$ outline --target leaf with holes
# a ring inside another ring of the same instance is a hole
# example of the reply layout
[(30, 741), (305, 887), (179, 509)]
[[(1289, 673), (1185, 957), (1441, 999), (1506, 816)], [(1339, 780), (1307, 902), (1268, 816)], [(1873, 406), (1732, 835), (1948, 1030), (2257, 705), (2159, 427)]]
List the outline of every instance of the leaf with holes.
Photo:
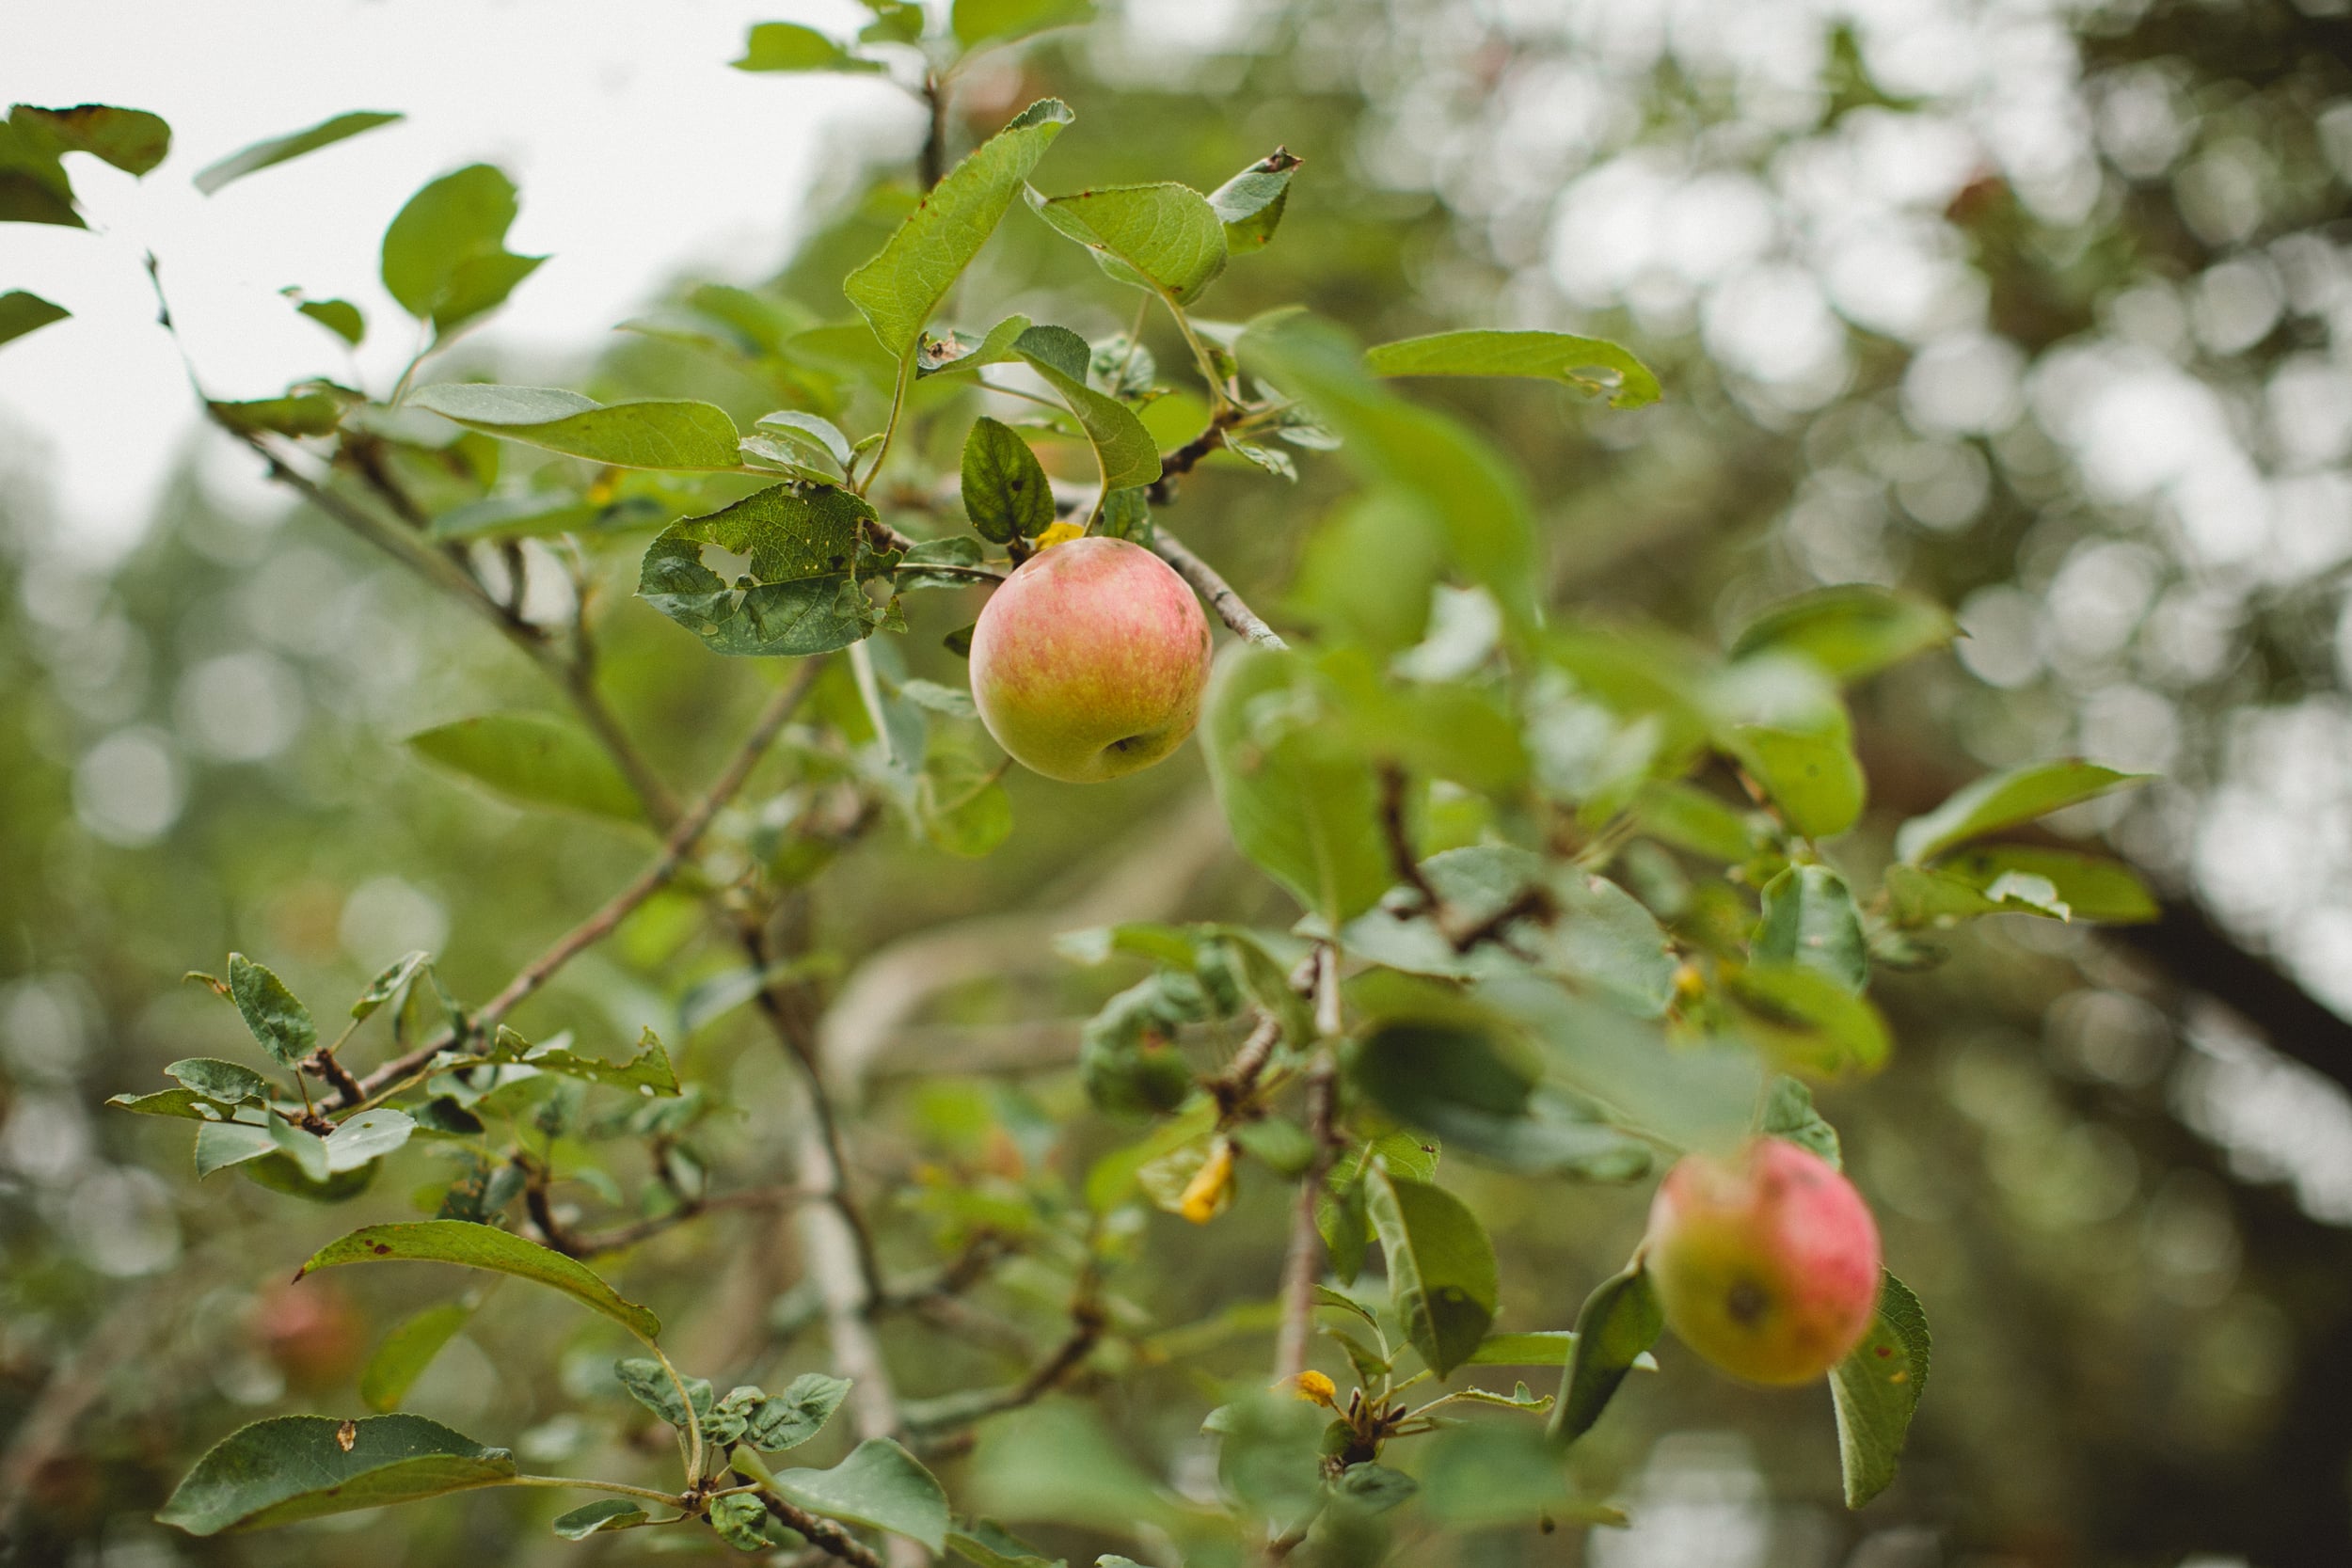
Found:
[(808, 656), (844, 647), (870, 634), (882, 618), (859, 589), (863, 578), (883, 568), (865, 533), (877, 514), (861, 497), (831, 486), (789, 483), (769, 487), (711, 515), (683, 519), (657, 536), (644, 558), (639, 594), (722, 654), (748, 656)]

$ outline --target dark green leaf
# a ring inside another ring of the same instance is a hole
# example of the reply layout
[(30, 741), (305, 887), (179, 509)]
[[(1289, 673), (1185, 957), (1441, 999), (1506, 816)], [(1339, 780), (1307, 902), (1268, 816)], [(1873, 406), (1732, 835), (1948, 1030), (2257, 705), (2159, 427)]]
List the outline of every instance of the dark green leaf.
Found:
[[(1366, 353), (1368, 366), (1381, 375), (1512, 376), (1556, 380), (1593, 395), (1609, 394), (1612, 407), (1631, 408), (1656, 402), (1661, 394), (1656, 376), (1629, 351), (1611, 341), (1544, 331), (1464, 330), (1437, 334), (1379, 345)], [(1613, 375), (1613, 382), (1588, 372), (1597, 370)]]
[(1009, 362), (1019, 357), (1012, 346), (1033, 325), (1027, 316), (1014, 315), (1001, 320), (980, 339), (961, 331), (952, 331), (939, 339), (925, 337), (915, 357), (915, 374), (918, 381), (939, 376), (976, 375), (986, 365)]
[(87, 103), (64, 109), (40, 108), (24, 104), (14, 105), (8, 118), (11, 127), (28, 137), (44, 138), (56, 151), (86, 151), (135, 177), (145, 175), (167, 156), (171, 134), (165, 119), (150, 112), (103, 104)]
[(1677, 1148), (1728, 1148), (1745, 1137), (1762, 1092), (1762, 1070), (1752, 1049), (1701, 1040), (1668, 1044), (1657, 1025), (1629, 1018), (1614, 1007), (1571, 996), (1549, 978), (1500, 975), (1477, 981), (1471, 994), (1528, 1027), (1543, 1050), (1547, 1074), (1604, 1106), (1613, 1123), (1648, 1133)]
[(270, 1098), (272, 1085), (262, 1074), (239, 1064), (217, 1059), (198, 1057), (179, 1060), (167, 1065), (164, 1072), (203, 1099), (230, 1107), (248, 1101), (265, 1101)]
[(1152, 525), (1147, 489), (1140, 485), (1108, 491), (1104, 495), (1093, 531), (1101, 536), (1128, 540), (1150, 547), (1152, 537)]
[(1032, 188), (1026, 191), (1027, 203), (1049, 226), (1090, 250), (1104, 273), (1115, 280), (1150, 289), (1178, 307), (1191, 304), (1223, 270), (1227, 260), (1225, 233), (1218, 214), (1200, 193), (1180, 183), (1161, 183), (1095, 188), (1071, 196), (1048, 198)]
[(1383, 1513), (1410, 1499), (1420, 1490), (1420, 1483), (1411, 1477), (1375, 1462), (1364, 1462), (1349, 1466), (1332, 1484), (1333, 1493), (1372, 1513)]
[(674, 471), (731, 471), (739, 466), (739, 433), (731, 419), (718, 406), (702, 402), (648, 400), (604, 406), (573, 393), (552, 388), (448, 383), (418, 388), (408, 402), (474, 430), (608, 466)]
[(1815, 971), (1859, 995), (1868, 980), (1868, 958), (1859, 913), (1848, 884), (1834, 870), (1815, 863), (1790, 866), (1765, 885), (1761, 893), (1762, 915), (1750, 952), (1757, 964), (1799, 967)]
[(946, 1538), (948, 1549), (978, 1568), (1068, 1568), (1064, 1560), (1050, 1561), (992, 1520), (975, 1520), (969, 1531), (951, 1528)]
[(610, 1285), (579, 1261), (505, 1231), (454, 1219), (369, 1226), (320, 1248), (302, 1267), (296, 1277), (319, 1268), (379, 1260), (427, 1260), (485, 1270), (530, 1279), (562, 1291), (648, 1340), (660, 1333), (660, 1320), (648, 1309), (621, 1298)]
[(1096, 19), (1093, 0), (955, 0), (951, 14), (952, 30), (958, 42), (968, 52), (984, 44), (1009, 42), (1049, 28), (1084, 24)]
[(1876, 1319), (1862, 1343), (1831, 1372), (1847, 1505), (1858, 1510), (1878, 1496), (1894, 1479), (1914, 1413), (1923, 1393), (1930, 1369), (1931, 1338), (1923, 1310), (1914, 1293), (1890, 1273), (1883, 1275)]
[(615, 1378), (638, 1403), (667, 1423), (682, 1431), (688, 1424), (685, 1404), (680, 1402), (680, 1386), (691, 1401), (697, 1422), (707, 1422), (715, 1410), (715, 1400), (711, 1384), (705, 1378), (688, 1377), (674, 1381), (660, 1362), (646, 1356), (618, 1360), (613, 1367)]
[(1755, 963), (1729, 975), (1727, 989), (1741, 1009), (1746, 1026), (1780, 1066), (1825, 1076), (1871, 1072), (1883, 1065), (1891, 1046), (1887, 1026), (1874, 1006), (1850, 990), (1844, 982), (1813, 968)]
[(337, 298), (323, 300), (305, 300), (296, 305), (298, 312), (321, 324), (356, 348), (363, 340), (365, 335), (365, 319), (358, 308), (347, 301)]
[(416, 974), (430, 964), (430, 955), (421, 950), (408, 953), (374, 976), (362, 995), (352, 1004), (350, 1015), (355, 1021), (364, 1020), (384, 1005), (394, 1000)]
[[(714, 514), (681, 520), (655, 539), (644, 558), (639, 592), (645, 600), (724, 655), (806, 656), (842, 648), (868, 635), (880, 619), (856, 584), (876, 567), (864, 527), (877, 515), (867, 503), (849, 491), (827, 486), (786, 483), (764, 489)], [(705, 562), (715, 551), (726, 558), (720, 561), (724, 576)]]
[(1597, 1121), (1569, 1097), (1539, 1082), (1539, 1063), (1515, 1060), (1506, 1043), (1489, 1032), (1402, 1018), (1374, 1026), (1351, 1057), (1351, 1080), (1375, 1104), (1407, 1125), (1424, 1130), (1463, 1151), (1511, 1169), (1531, 1174), (1564, 1174), (1597, 1180), (1631, 1180), (1651, 1167), (1646, 1145)]
[(505, 236), (518, 211), (516, 188), (504, 173), (488, 165), (472, 165), (423, 186), (390, 222), (382, 245), (382, 277), (389, 293), (409, 314), (431, 322), (440, 335), (498, 306), (546, 258), (516, 256), (504, 250)]
[(751, 27), (742, 57), (730, 62), (735, 69), (751, 72), (831, 71), (859, 72), (882, 71), (882, 63), (855, 55), (836, 40), (812, 27), (789, 23), (762, 23)]
[(462, 1060), (527, 1065), (538, 1070), (660, 1098), (675, 1098), (682, 1090), (674, 1067), (659, 1037), (649, 1026), (643, 1030), (636, 1052), (627, 1061), (617, 1062), (580, 1054), (553, 1045), (534, 1046), (508, 1027), (501, 1026), (488, 1052)]
[(210, 1099), (192, 1090), (183, 1087), (143, 1094), (119, 1093), (108, 1098), (105, 1103), (135, 1114), (160, 1116), (208, 1123), (217, 1122), (224, 1114)]
[(234, 430), (250, 433), (270, 433), (299, 436), (332, 435), (340, 425), (343, 404), (335, 397), (316, 391), (246, 402), (213, 402), (206, 404), (213, 417)]
[(1014, 344), (1015, 351), (1062, 396), (1095, 451), (1105, 493), (1152, 483), (1160, 477), (1161, 458), (1157, 443), (1128, 405), (1091, 388), (1086, 379), (1090, 354), (1083, 339), (1065, 327), (1038, 325), (1024, 332)]
[[(1994, 845), (1971, 847), (1944, 857), (1935, 866), (1933, 875), (1963, 880), (2003, 908), (2019, 907), (2025, 878), (2044, 881), (2068, 917), (2107, 924), (2137, 924), (2154, 921), (2162, 913), (2156, 899), (2132, 869), (2117, 861), (2070, 850), (2028, 846)], [(2054, 913), (2046, 905), (2028, 912)]]
[(1014, 537), (1033, 538), (1055, 522), (1055, 505), (1047, 476), (1028, 445), (1009, 427), (989, 417), (977, 418), (965, 443), (961, 460), (961, 498), (966, 515), (982, 538), (1003, 545)]
[(1270, 241), (1283, 215), (1291, 179), (1302, 161), (1280, 147), (1275, 152), (1252, 165), (1210, 194), (1206, 199), (1224, 228), (1228, 252), (1243, 252), (1263, 246)]
[(292, 1068), (317, 1047), (316, 1029), (309, 1011), (269, 969), (239, 954), (230, 955), (229, 991), (251, 1035), (280, 1063)]
[(1730, 655), (1736, 659), (1769, 650), (1793, 652), (1810, 659), (1841, 680), (1856, 680), (1933, 647), (1946, 645), (1957, 632), (1956, 623), (1944, 608), (1915, 595), (1866, 584), (1847, 584), (1823, 588), (1774, 606), (1748, 626), (1735, 641)]
[(1623, 1522), (1613, 1511), (1578, 1498), (1570, 1487), (1562, 1457), (1529, 1422), (1481, 1422), (1439, 1433), (1431, 1440), (1422, 1465), (1422, 1503), (1431, 1520), (1448, 1529), (1471, 1529), (1548, 1520)]
[(864, 316), (887, 353), (901, 360), (914, 352), (937, 305), (985, 242), (1053, 139), (1074, 117), (1065, 104), (1050, 99), (1035, 103), (943, 178), (874, 258), (847, 277), (843, 291)]
[(71, 311), (33, 293), (23, 291), (10, 291), (0, 294), (0, 343), (5, 343), (58, 321), (69, 319)]
[(519, 804), (555, 808), (631, 822), (642, 820), (643, 807), (612, 758), (587, 734), (571, 723), (549, 715), (519, 712), (485, 715), (449, 723), (410, 736), (405, 743), (421, 757), (466, 776)]
[(2071, 758), (2026, 765), (1978, 780), (1960, 790), (1931, 813), (1905, 822), (1898, 832), (1896, 848), (1899, 859), (1914, 863), (1926, 863), (1963, 843), (2143, 781), (2147, 775), (2127, 774), (2079, 759)]
[(1842, 1168), (1840, 1142), (1837, 1132), (1816, 1110), (1810, 1089), (1799, 1080), (1782, 1074), (1772, 1081), (1759, 1130), (1764, 1134), (1786, 1139), (1810, 1150), (1835, 1168)]
[(1484, 1228), (1466, 1206), (1443, 1189), (1374, 1169), (1364, 1174), (1368, 1212), (1384, 1251), (1392, 1300), (1415, 1348), (1441, 1379), (1474, 1352), (1492, 1322), (1498, 1291), (1495, 1257)]
[(388, 1333), (360, 1374), (359, 1396), (372, 1411), (386, 1412), (396, 1410), (418, 1377), (469, 1320), (474, 1309), (470, 1301), (432, 1306), (403, 1321)]
[(1216, 794), (1239, 848), (1334, 929), (1374, 904), (1389, 887), (1392, 874), (1381, 832), (1375, 770), (1327, 718), (1310, 666), (1300, 654), (1242, 644), (1220, 660), (1207, 697), (1201, 736)]
[(936, 1479), (905, 1448), (887, 1438), (870, 1438), (831, 1469), (792, 1469), (776, 1473), (773, 1489), (787, 1499), (819, 1514), (882, 1529), (917, 1541), (935, 1553), (944, 1551), (950, 1520), (946, 1495)]
[[(399, 121), (405, 117), (396, 112), (358, 111), (336, 116), (304, 130), (257, 143), (206, 166), (194, 177), (193, 184), (207, 197), (236, 180), (380, 126)], [(348, 335), (356, 343), (357, 332)]]
[(761, 1452), (776, 1452), (801, 1446), (817, 1436), (851, 1389), (850, 1381), (820, 1373), (802, 1373), (779, 1394), (769, 1395), (755, 1388), (739, 1388), (731, 1392), (719, 1408), (739, 1410), (745, 1419), (743, 1440)]
[(1663, 1330), (1663, 1313), (1638, 1257), (1627, 1270), (1604, 1282), (1587, 1298), (1579, 1314), (1575, 1345), (1564, 1372), (1561, 1393), (1548, 1431), (1552, 1441), (1562, 1445), (1572, 1443), (1592, 1428), (1627, 1375), (1657, 1341)]
[[(356, 1198), (370, 1188), (378, 1166), (373, 1162), (332, 1173), (323, 1180), (314, 1179), (288, 1154), (274, 1151), (262, 1157), (245, 1161), (236, 1165), (242, 1177), (267, 1190), (314, 1203), (338, 1204)], [(201, 1132), (218, 1131), (208, 1127)]]
[(517, 1471), (510, 1451), (483, 1446), (437, 1423), (408, 1415), (385, 1415), (342, 1423), (325, 1416), (290, 1416), (262, 1420), (241, 1429), (208, 1450), (175, 1491), (156, 1518), (197, 1536), (275, 1526), (323, 1515), (508, 1483)]
[(568, 1512), (551, 1521), (550, 1528), (561, 1539), (578, 1542), (598, 1532), (629, 1528), (646, 1523), (649, 1517), (641, 1505), (625, 1497), (609, 1497)]

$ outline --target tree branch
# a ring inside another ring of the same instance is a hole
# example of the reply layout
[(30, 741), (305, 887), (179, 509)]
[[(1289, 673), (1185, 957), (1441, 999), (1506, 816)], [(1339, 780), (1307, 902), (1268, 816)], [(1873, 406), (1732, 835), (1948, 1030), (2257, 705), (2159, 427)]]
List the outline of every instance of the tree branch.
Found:
[[(763, 1488), (756, 1494), (771, 1516), (807, 1539), (818, 1551), (859, 1568), (884, 1568), (883, 1559), (834, 1523), (797, 1507)], [(749, 1484), (754, 1479), (737, 1470), (738, 1479)]]
[(1258, 645), (1277, 649), (1287, 648), (1285, 641), (1262, 620), (1215, 569), (1163, 527), (1153, 527), (1152, 549), (1201, 595), (1234, 633)]
[(1315, 1153), (1298, 1189), (1281, 1286), (1281, 1315), (1275, 1354), (1275, 1382), (1295, 1377), (1305, 1370), (1314, 1306), (1313, 1289), (1322, 1266), (1323, 1249), (1317, 1209), (1335, 1155), (1335, 1065), (1327, 1045), (1309, 1070), (1307, 1085), (1307, 1114)]

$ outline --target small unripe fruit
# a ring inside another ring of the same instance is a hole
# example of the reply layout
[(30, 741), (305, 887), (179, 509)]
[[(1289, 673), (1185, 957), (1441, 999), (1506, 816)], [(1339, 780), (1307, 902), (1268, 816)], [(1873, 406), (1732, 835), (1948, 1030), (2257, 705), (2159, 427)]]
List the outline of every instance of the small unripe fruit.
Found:
[(991, 596), (973, 632), (970, 657), (971, 690), (990, 735), (1016, 760), (1046, 777), (1073, 783), (1103, 782), (1149, 767), (1176, 749), (1196, 725), (1210, 666), (1211, 638), (1205, 616), (1186, 583), (1152, 552), (1127, 541), (1089, 536), (1041, 550), (1015, 570)]
[(1757, 1138), (1729, 1159), (1693, 1153), (1671, 1168), (1653, 1200), (1645, 1249), (1645, 1263), (1667, 1323), (1689, 1348), (1730, 1374), (1763, 1385), (1795, 1385), (1825, 1375), (1861, 1341), (1871, 1323), (1880, 1289), (1882, 1256), (1879, 1229), (1852, 1183), (1814, 1153), (1783, 1139)]

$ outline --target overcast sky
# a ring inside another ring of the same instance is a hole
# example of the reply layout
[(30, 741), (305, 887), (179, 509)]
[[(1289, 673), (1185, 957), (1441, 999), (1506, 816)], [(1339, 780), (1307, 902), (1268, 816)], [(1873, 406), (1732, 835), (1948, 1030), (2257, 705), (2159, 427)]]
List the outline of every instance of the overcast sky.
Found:
[[(141, 256), (158, 253), (184, 339), (215, 396), (268, 396), (302, 375), (360, 376), (380, 395), (416, 341), (377, 278), (377, 245), (387, 221), (423, 182), (472, 160), (501, 164), (522, 187), (512, 248), (552, 258), (516, 294), (490, 332), (508, 344), (579, 352), (685, 266), (747, 281), (771, 273), (822, 159), (918, 135), (914, 105), (880, 78), (749, 74), (728, 70), (751, 22), (794, 18), (850, 29), (865, 12), (846, 0), (245, 0), (230, 6), (166, 0), (76, 0), (13, 7), (0, 65), (0, 103), (113, 103), (159, 112), (174, 129), (170, 158), (140, 181), (81, 155), (67, 160), (92, 230), (0, 224), (0, 289), (30, 289), (74, 314), (0, 351), (0, 467), (46, 478), (62, 522), (93, 555), (109, 555), (136, 536), (160, 480), (194, 429), (191, 397), (175, 352), (156, 325)], [(196, 170), (240, 147), (354, 109), (402, 110), (409, 119), (200, 197), (189, 182)], [(331, 334), (293, 311), (277, 292), (287, 286), (359, 304), (371, 328), (357, 363)]]

